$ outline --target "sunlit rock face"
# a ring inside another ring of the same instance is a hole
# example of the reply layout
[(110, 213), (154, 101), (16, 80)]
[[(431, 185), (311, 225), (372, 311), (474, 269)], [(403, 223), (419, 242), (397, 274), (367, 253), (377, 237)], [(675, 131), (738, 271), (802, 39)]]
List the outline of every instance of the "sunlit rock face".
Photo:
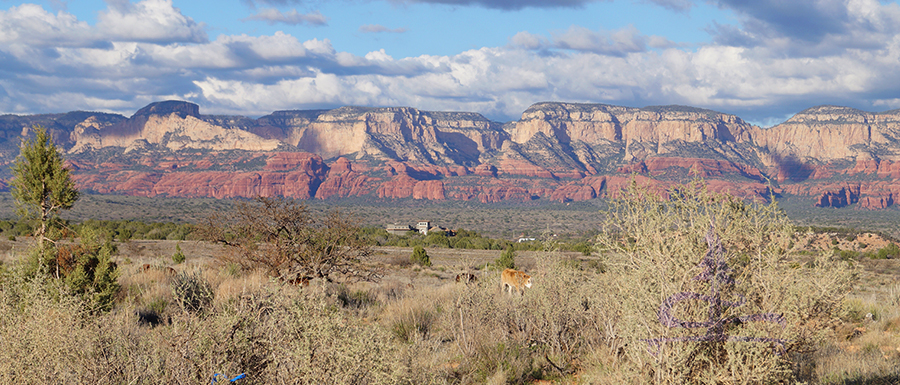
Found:
[(202, 115), (198, 105), (180, 100), (149, 104), (130, 117), (81, 111), (59, 114), (0, 117), (0, 161), (7, 164), (16, 157), (20, 141), (35, 123), (46, 126), (64, 152), (80, 189), (91, 192), (152, 196), (219, 197), (283, 196), (306, 199), (326, 199), (356, 197), (381, 199), (468, 200), (484, 202), (573, 201), (612, 196), (633, 179), (663, 192), (670, 186), (697, 176), (706, 179), (711, 189), (750, 198), (767, 199), (773, 194), (807, 195), (816, 206), (880, 209), (892, 206), (900, 190), (900, 111), (873, 113), (837, 106), (818, 106), (803, 111), (770, 129), (753, 126), (733, 115), (685, 106), (628, 107), (599, 104), (542, 102), (529, 107), (516, 122), (499, 123), (475, 113), (422, 111), (411, 107), (343, 107), (331, 110), (282, 110), (256, 119), (240, 116)]

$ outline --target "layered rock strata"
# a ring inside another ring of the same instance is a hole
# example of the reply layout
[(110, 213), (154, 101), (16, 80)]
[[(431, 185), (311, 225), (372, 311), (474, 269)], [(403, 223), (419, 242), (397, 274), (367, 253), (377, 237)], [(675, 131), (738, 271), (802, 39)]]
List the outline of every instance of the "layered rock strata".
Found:
[(8, 163), (16, 156), (17, 144), (33, 124), (47, 125), (60, 147), (66, 151), (79, 188), (89, 191), (152, 196), (207, 196), (221, 198), (267, 195), (322, 199), (350, 197), (474, 200), (485, 202), (548, 200), (582, 200), (614, 195), (633, 176), (660, 189), (695, 176), (706, 178), (711, 188), (744, 196), (766, 198), (774, 193), (810, 196), (817, 206), (878, 209), (892, 206), (900, 188), (900, 111), (872, 113), (844, 107), (822, 106), (806, 109), (776, 127), (759, 128), (735, 116), (692, 107), (668, 106), (637, 108), (598, 104), (538, 103), (526, 110), (518, 121), (502, 124), (468, 112), (429, 112), (407, 107), (344, 107), (332, 110), (279, 111), (260, 118), (200, 115), (199, 105), (171, 100), (149, 105), (128, 118), (111, 114), (76, 112), (61, 114), (0, 117), (0, 162)]

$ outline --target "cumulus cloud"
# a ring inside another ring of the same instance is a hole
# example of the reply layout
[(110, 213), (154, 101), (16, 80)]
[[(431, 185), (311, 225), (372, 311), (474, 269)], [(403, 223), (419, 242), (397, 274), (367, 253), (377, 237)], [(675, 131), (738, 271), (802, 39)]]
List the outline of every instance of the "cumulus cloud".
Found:
[(404, 33), (408, 30), (402, 27), (400, 28), (391, 29), (381, 25), (375, 24), (367, 24), (360, 27), (358, 31), (365, 33)]
[(327, 25), (328, 19), (318, 11), (316, 11), (306, 14), (301, 14), (296, 10), (292, 10), (285, 13), (273, 8), (268, 8), (260, 11), (256, 14), (250, 16), (244, 19), (246, 21), (248, 20), (263, 21), (270, 25), (281, 23), (292, 25), (300, 25), (305, 24), (317, 26), (322, 26)]
[[(587, 50), (550, 55), (518, 47), (477, 49), (450, 56), (426, 56), (396, 60), (379, 50), (354, 59), (357, 71), (342, 73), (315, 68), (305, 76), (264, 84), (237, 78), (227, 78), (214, 74), (194, 81), (205, 101), (233, 108), (248, 104), (260, 109), (333, 107), (348, 104), (377, 105), (412, 105), (423, 109), (478, 111), (494, 118), (514, 119), (532, 103), (550, 100), (611, 103), (638, 106), (661, 104), (687, 104), (742, 114), (747, 119), (761, 121), (773, 115), (781, 116), (808, 108), (810, 98), (826, 103), (846, 104), (859, 98), (862, 91), (880, 88), (887, 92), (900, 76), (894, 74), (892, 62), (900, 52), (900, 41), (890, 45), (893, 55), (878, 61), (867, 55), (813, 59), (789, 58), (761, 61), (754, 57), (760, 53), (748, 48), (709, 45), (694, 51), (670, 48), (659, 51), (644, 51), (625, 56), (600, 54)], [(547, 44), (537, 37), (522, 33), (510, 39), (522, 45)], [(894, 106), (897, 96), (884, 98), (879, 105)], [(407, 73), (404, 67), (426, 69)], [(399, 68), (395, 73), (384, 68)]]
[(97, 28), (105, 33), (107, 38), (114, 41), (135, 41), (167, 44), (174, 42), (183, 42), (200, 43), (208, 39), (204, 30), (204, 26), (195, 22), (191, 18), (184, 16), (178, 8), (173, 7), (171, 0), (143, 0), (137, 3), (133, 4), (126, 0), (108, 1), (109, 9), (98, 14), (98, 21)]
[(878, 47), (891, 40), (900, 32), (900, 5), (893, 3), (883, 4), (877, 0), (799, 0), (795, 1), (765, 0), (747, 2), (739, 0), (716, 0), (719, 7), (731, 10), (738, 16), (739, 26), (715, 24), (708, 29), (713, 36), (715, 44), (745, 47), (764, 47), (780, 55), (803, 56), (825, 56), (849, 49), (870, 49)]
[[(111, 0), (101, 19), (118, 15), (156, 19), (126, 29), (92, 27), (65, 12), (49, 13), (37, 6), (21, 5), (0, 13), (0, 112), (57, 112), (81, 109), (102, 109), (129, 114), (151, 102), (175, 98), (199, 102), (205, 113), (265, 114), (278, 109), (324, 108), (345, 105), (407, 105), (423, 109), (476, 111), (498, 120), (514, 120), (532, 103), (551, 100), (606, 103), (633, 106), (684, 104), (735, 113), (749, 120), (761, 121), (794, 113), (815, 104), (843, 104), (863, 109), (900, 108), (900, 75), (895, 68), (900, 59), (900, 37), (897, 7), (874, 0), (852, 0), (843, 12), (819, 12), (820, 17), (844, 24), (819, 27), (824, 36), (799, 41), (790, 28), (765, 28), (781, 20), (749, 6), (740, 4), (739, 25), (712, 25), (717, 41), (687, 49), (660, 36), (648, 36), (631, 26), (609, 32), (576, 26), (544, 36), (524, 31), (510, 37), (508, 46), (475, 49), (451, 55), (427, 55), (395, 58), (378, 48), (361, 56), (338, 50), (326, 39), (301, 39), (283, 32), (257, 36), (223, 34), (209, 41), (200, 27), (164, 0), (146, 0), (138, 3)], [(142, 32), (151, 26), (172, 26), (171, 30)], [(387, 27), (371, 26), (360, 31), (386, 32)]]
[(647, 36), (640, 33), (633, 25), (614, 31), (595, 31), (579, 26), (572, 26), (568, 30), (552, 34), (550, 39), (524, 31), (518, 33), (509, 39), (511, 46), (526, 49), (545, 52), (549, 50), (568, 50), (586, 52), (612, 56), (622, 56), (646, 51), (648, 46), (654, 48), (673, 48), (676, 44), (663, 37), (657, 36)]
[(524, 48), (524, 49), (535, 50), (541, 49), (547, 47), (548, 45), (547, 39), (541, 36), (522, 31), (516, 34), (510, 38), (510, 43), (514, 46)]
[(556, 47), (566, 49), (591, 52), (607, 55), (619, 56), (623, 56), (629, 53), (640, 52), (646, 50), (646, 38), (640, 34), (638, 30), (632, 26), (610, 33), (599, 33), (580, 26), (574, 26), (565, 32), (554, 35), (554, 43)]
[(135, 4), (125, 0), (108, 1), (109, 9), (98, 14), (98, 23), (95, 27), (79, 20), (72, 14), (62, 11), (53, 14), (34, 4), (25, 4), (0, 12), (0, 43), (33, 47), (79, 47), (110, 48), (112, 42), (147, 42), (165, 44), (176, 42), (191, 43), (198, 43), (206, 41), (207, 37), (202, 25), (185, 16), (176, 8), (172, 6), (171, 0), (144, 0)]
[(90, 46), (97, 45), (100, 39), (100, 34), (85, 22), (77, 20), (74, 15), (61, 11), (54, 15), (46, 11), (38, 5), (32, 4), (24, 4), (17, 7), (13, 7), (6, 11), (0, 11), (0, 43), (7, 44), (22, 44), (32, 46)]

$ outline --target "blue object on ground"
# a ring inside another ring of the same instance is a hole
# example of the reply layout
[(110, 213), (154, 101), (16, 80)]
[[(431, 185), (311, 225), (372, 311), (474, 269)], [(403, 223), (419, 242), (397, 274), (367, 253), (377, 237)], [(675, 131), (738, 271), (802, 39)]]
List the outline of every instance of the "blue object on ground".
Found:
[(232, 383), (235, 382), (240, 379), (246, 378), (246, 374), (242, 373), (238, 375), (231, 379), (228, 379), (226, 375), (215, 373), (212, 378), (211, 385), (216, 383), (218, 375), (222, 375), (227, 380)]

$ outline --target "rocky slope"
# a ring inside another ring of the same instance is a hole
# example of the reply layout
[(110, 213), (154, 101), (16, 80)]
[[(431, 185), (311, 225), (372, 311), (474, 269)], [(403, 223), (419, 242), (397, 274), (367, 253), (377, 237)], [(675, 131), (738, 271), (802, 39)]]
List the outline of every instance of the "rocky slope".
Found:
[(892, 206), (900, 193), (900, 111), (871, 113), (843, 107), (823, 106), (807, 109), (782, 124), (766, 129), (748, 124), (736, 116), (684, 106), (634, 108), (599, 104), (539, 103), (526, 110), (518, 121), (501, 124), (469, 112), (428, 112), (406, 107), (373, 108), (345, 107), (332, 110), (279, 111), (260, 118), (201, 115), (198, 105), (175, 100), (150, 104), (128, 118), (119, 115), (87, 112), (28, 116), (0, 115), (0, 161), (8, 163), (16, 156), (18, 143), (34, 123), (49, 127), (59, 146), (65, 150), (80, 189), (95, 192), (155, 196), (251, 197), (257, 195), (280, 195), (305, 199), (347, 197), (477, 200), (484, 202), (550, 200), (583, 200), (613, 194), (634, 174), (661, 189), (697, 174), (709, 180), (711, 188), (748, 197), (767, 197), (773, 193), (811, 196), (819, 206), (879, 209)]

